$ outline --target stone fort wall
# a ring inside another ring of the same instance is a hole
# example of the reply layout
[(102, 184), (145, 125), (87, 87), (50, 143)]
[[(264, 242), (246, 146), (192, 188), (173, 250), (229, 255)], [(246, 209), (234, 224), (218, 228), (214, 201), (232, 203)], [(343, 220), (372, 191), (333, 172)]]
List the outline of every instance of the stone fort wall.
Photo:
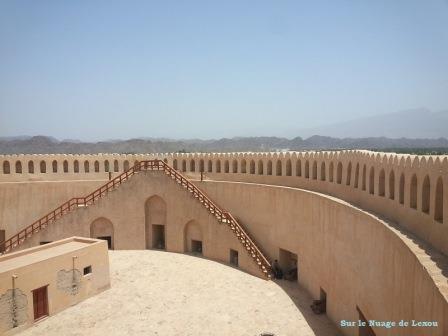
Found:
[[(298, 281), (317, 300), (320, 296), (320, 291), (325, 290), (327, 297), (327, 314), (337, 325), (342, 319), (356, 321), (359, 317), (358, 309), (369, 319), (385, 321), (413, 320), (438, 322), (437, 328), (420, 327), (387, 329), (374, 327), (375, 335), (448, 335), (448, 290), (446, 272), (447, 258), (376, 216), (339, 199), (320, 193), (292, 187), (253, 183), (209, 180), (194, 183), (209, 195), (218, 204), (232, 213), (258, 243), (269, 260), (277, 259), (286, 265), (288, 253), (294, 254), (298, 263)], [(20, 248), (24, 248), (75, 235), (89, 237), (111, 236), (113, 249), (144, 249), (149, 247), (154, 237), (150, 228), (154, 224), (165, 225), (166, 235), (166, 250), (172, 252), (189, 252), (192, 248), (187, 244), (193, 239), (203, 241), (203, 255), (207, 258), (229, 263), (229, 249), (238, 251), (240, 268), (254, 275), (259, 275), (253, 261), (226, 225), (220, 225), (203, 205), (162, 171), (144, 171), (137, 174), (91, 206), (79, 208), (67, 214), (47, 228), (31, 236)], [(66, 187), (97, 183), (93, 181), (56, 181), (1, 183), (0, 188), (24, 186), (28, 189), (42, 188), (29, 203), (33, 204), (55, 196), (49, 186), (62, 185)], [(341, 335), (358, 335), (358, 328), (340, 328)], [(18, 212), (27, 209), (25, 201), (10, 205)], [(13, 199), (22, 194), (11, 188), (9, 194)]]
[[(299, 282), (317, 299), (322, 288), (327, 294), (327, 315), (336, 323), (342, 319), (358, 320), (358, 308), (366, 317), (381, 320), (408, 320), (439, 321), (438, 328), (375, 329), (376, 335), (444, 335), (448, 334), (447, 283), (447, 176), (447, 157), (415, 156), (356, 151), (335, 152), (117, 155), (111, 154), (87, 155), (24, 155), (0, 156), (0, 227), (7, 229), (7, 237), (15, 233), (10, 227), (20, 228), (28, 225), (39, 217), (69, 198), (87, 194), (109, 178), (109, 173), (115, 176), (137, 161), (158, 158), (164, 160), (193, 179), (198, 179), (201, 171), (205, 171), (205, 181), (195, 183), (221, 206), (230, 211), (248, 230), (264, 250), (269, 259), (281, 259), (284, 252), (296, 254), (299, 266)], [(144, 249), (151, 239), (145, 226), (152, 223), (152, 212), (162, 212), (151, 206), (153, 198), (163, 205), (165, 215), (153, 222), (166, 225), (168, 251), (179, 252), (188, 251), (187, 241), (194, 236), (202, 237), (205, 257), (221, 261), (228, 261), (229, 248), (239, 251), (241, 256), (246, 255), (233, 236), (216, 223), (197, 201), (193, 199), (161, 172), (150, 172), (137, 175), (91, 207), (81, 208), (60, 219), (57, 224), (32, 236), (22, 247), (33, 246), (45, 241), (53, 241), (70, 235), (95, 236), (95, 225), (109, 223), (114, 249)], [(256, 275), (249, 260), (241, 259), (241, 268)], [(357, 329), (345, 328), (340, 331), (346, 335), (357, 335)], [(433, 247), (445, 254), (438, 253)]]
[[(199, 172), (205, 172), (205, 179), (248, 182), (296, 187), (324, 193), (349, 202), (398, 224), (444, 253), (448, 255), (448, 156), (422, 156), (354, 150), (353, 151), (256, 153), (209, 153), (205, 154), (175, 153), (139, 154), (53, 155), (0, 155), (0, 182), (53, 181), (105, 181), (111, 173), (112, 177), (126, 170), (137, 161), (158, 158), (164, 160), (172, 166), (193, 178), (199, 178)], [(31, 223), (22, 223), (24, 227)]]

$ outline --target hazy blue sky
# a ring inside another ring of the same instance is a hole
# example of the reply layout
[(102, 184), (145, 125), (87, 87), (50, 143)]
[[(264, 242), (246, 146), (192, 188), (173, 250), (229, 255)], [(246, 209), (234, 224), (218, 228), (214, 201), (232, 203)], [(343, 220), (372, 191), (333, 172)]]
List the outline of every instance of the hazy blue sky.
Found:
[(61, 138), (74, 138), (86, 140), (150, 136), (210, 138), (257, 135), (296, 136), (294, 130), (364, 116), (422, 107), (437, 110), (448, 109), (448, 0), (281, 1), (25, 1), (1, 0), (0, 5), (0, 136), (45, 134)]

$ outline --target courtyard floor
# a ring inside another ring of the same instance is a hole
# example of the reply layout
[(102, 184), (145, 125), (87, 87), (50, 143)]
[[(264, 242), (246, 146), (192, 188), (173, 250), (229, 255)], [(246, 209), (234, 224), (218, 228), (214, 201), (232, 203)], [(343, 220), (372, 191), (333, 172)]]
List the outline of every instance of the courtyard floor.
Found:
[(277, 282), (263, 280), (223, 264), (188, 255), (146, 250), (148, 251), (110, 251), (111, 289), (80, 303), (44, 320), (21, 333), (20, 336), (42, 335), (51, 336), (84, 335), (93, 336), (100, 335), (115, 336), (130, 335), (134, 336), (153, 335), (169, 336), (173, 335), (256, 336), (268, 331), (276, 336), (291, 335), (305, 336), (309, 335), (328, 336), (340, 335), (336, 328), (325, 315), (314, 315), (309, 306), (313, 302), (306, 292), (290, 282), (282, 281)]

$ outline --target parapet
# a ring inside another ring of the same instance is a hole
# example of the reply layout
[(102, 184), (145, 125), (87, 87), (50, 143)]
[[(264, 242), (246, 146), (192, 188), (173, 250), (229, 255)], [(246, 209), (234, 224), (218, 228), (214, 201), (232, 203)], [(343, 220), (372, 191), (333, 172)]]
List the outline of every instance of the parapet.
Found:
[(194, 177), (203, 172), (210, 178), (215, 179), (281, 185), (302, 188), (331, 195), (352, 203), (396, 222), (446, 254), (448, 254), (448, 243), (446, 239), (448, 220), (448, 156), (416, 155), (376, 152), (365, 150), (343, 150), (339, 151), (268, 152), (202, 153), (109, 154), (82, 155), (66, 154), (32, 155), (0, 155), (0, 182), (33, 181), (106, 179), (127, 170), (138, 161), (157, 159), (165, 161), (175, 169)]

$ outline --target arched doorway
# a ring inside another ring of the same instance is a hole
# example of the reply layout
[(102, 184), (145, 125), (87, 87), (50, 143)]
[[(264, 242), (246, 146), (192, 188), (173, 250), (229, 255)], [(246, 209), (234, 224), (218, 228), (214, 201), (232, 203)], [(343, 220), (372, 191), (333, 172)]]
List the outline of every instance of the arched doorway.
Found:
[(108, 248), (110, 249), (114, 249), (114, 230), (113, 225), (111, 221), (103, 217), (102, 217), (93, 221), (90, 226), (90, 237), (93, 238), (106, 240), (108, 244)]
[(155, 195), (147, 199), (145, 203), (145, 239), (146, 249), (150, 249), (154, 248), (159, 249), (166, 249), (166, 237), (165, 233), (166, 217), (166, 202), (160, 197)]
[(203, 237), (201, 227), (199, 223), (195, 220), (191, 220), (185, 225), (184, 232), (184, 252), (189, 253), (203, 254)]

